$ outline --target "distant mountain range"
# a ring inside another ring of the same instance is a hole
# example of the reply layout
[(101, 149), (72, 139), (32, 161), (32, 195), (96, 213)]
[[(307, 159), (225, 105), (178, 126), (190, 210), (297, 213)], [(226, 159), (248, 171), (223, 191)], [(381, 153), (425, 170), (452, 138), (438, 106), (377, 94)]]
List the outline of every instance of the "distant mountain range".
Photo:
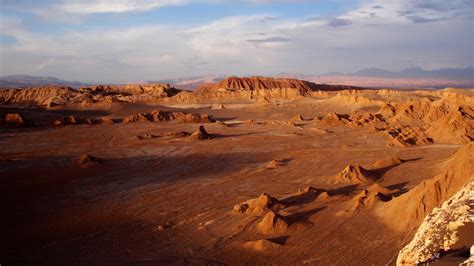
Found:
[(224, 75), (204, 75), (202, 76), (188, 77), (172, 79), (168, 79), (156, 81), (149, 81), (149, 83), (168, 83), (172, 85), (174, 87), (178, 89), (187, 90), (194, 90), (196, 89), (203, 84), (208, 83), (216, 83), (224, 79), (228, 76)]
[(424, 70), (418, 67), (413, 67), (397, 72), (389, 71), (377, 68), (370, 68), (351, 73), (346, 73), (334, 72), (328, 73), (321, 76), (347, 76), (366, 77), (389, 78), (441, 78), (464, 79), (469, 79), (474, 80), (474, 68), (471, 66), (464, 68), (456, 68), (433, 70)]
[(68, 81), (52, 77), (44, 77), (24, 75), (11, 75), (9, 76), (4, 76), (0, 77), (0, 88), (20, 88), (37, 86), (52, 85), (73, 87), (75, 88), (85, 86), (89, 84), (82, 83), (77, 81)]
[[(321, 75), (308, 75), (285, 73), (274, 75), (276, 77), (282, 77), (295, 78), (319, 83), (344, 82), (340, 84), (347, 85), (366, 86), (375, 87), (379, 86), (402, 87), (412, 83), (415, 88), (419, 86), (424, 87), (434, 86), (438, 87), (458, 85), (464, 87), (470, 87), (474, 86), (474, 68), (470, 66), (465, 68), (457, 68), (433, 70), (424, 70), (418, 67), (413, 67), (400, 71), (389, 71), (377, 68), (370, 68), (351, 73), (347, 73), (333, 72)], [(91, 85), (90, 83), (85, 83), (77, 81), (68, 81), (52, 77), (44, 77), (23, 75), (0, 76), (0, 88), (20, 88), (49, 85), (66, 86), (76, 88)], [(204, 76), (187, 77), (154, 81), (148, 81), (148, 83), (170, 83), (173, 87), (186, 90), (193, 90), (205, 83), (215, 83), (225, 79), (227, 75), (202, 75)], [(439, 83), (439, 79), (446, 79), (450, 82)], [(371, 77), (378, 80), (369, 82)], [(420, 79), (423, 79), (422, 85), (418, 84)], [(379, 79), (387, 79), (382, 81)], [(404, 79), (404, 81), (399, 80)]]

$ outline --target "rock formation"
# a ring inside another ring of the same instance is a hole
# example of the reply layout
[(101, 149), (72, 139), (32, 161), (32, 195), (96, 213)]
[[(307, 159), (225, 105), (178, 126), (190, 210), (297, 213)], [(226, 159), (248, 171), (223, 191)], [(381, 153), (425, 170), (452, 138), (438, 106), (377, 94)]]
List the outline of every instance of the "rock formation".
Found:
[(432, 101), (426, 98), (416, 101), (411, 101), (397, 105), (392, 116), (386, 116), (386, 118), (391, 125), (401, 125), (403, 128), (408, 126), (416, 128), (416, 126), (424, 128), (424, 133), (435, 142), (440, 143), (466, 144), (474, 139), (474, 110), (469, 100), (453, 100), (443, 99)]
[(442, 172), (430, 179), (425, 180), (407, 192), (395, 198), (388, 202), (381, 208), (377, 210), (378, 215), (383, 219), (387, 221), (387, 224), (397, 230), (409, 230), (418, 226), (433, 208), (438, 207), (466, 184), (474, 179), (474, 144), (471, 143), (461, 148), (453, 154), (451, 158), (444, 163)]
[(372, 207), (377, 203), (381, 201), (389, 201), (387, 200), (391, 199), (381, 192), (375, 191), (374, 192), (373, 188), (370, 190), (364, 190), (354, 197), (350, 202), (350, 207), (348, 211), (351, 213), (354, 213), (363, 209), (371, 208)]
[(472, 204), (474, 201), (474, 182), (470, 182), (448, 200), (444, 202), (440, 208), (434, 208), (430, 214), (426, 216), (423, 222), (417, 231), (412, 241), (400, 251), (397, 260), (397, 265), (413, 265), (436, 260), (444, 253), (448, 251), (469, 247), (474, 244), (474, 207)]
[(357, 164), (353, 165), (349, 165), (344, 168), (340, 173), (330, 179), (330, 181), (334, 183), (351, 184), (366, 184), (373, 183), (375, 178), (374, 177), (370, 170), (368, 170), (364, 168)]
[(236, 213), (244, 214), (259, 215), (268, 210), (272, 210), (276, 211), (284, 207), (276, 198), (264, 193), (257, 198), (248, 200), (244, 202), (238, 204), (234, 206), (233, 211)]
[(21, 89), (12, 89), (0, 90), (0, 104), (14, 106), (43, 106), (49, 108), (71, 104), (79, 104), (83, 107), (98, 103), (106, 104), (119, 103), (142, 103), (155, 102), (161, 99), (174, 96), (181, 91), (173, 88), (166, 84), (145, 84), (143, 85), (107, 86), (99, 85), (83, 88), (79, 90), (67, 87), (49, 86), (37, 87)]
[(214, 137), (213, 135), (208, 133), (205, 129), (203, 125), (199, 126), (198, 130), (191, 134), (190, 138), (196, 140), (204, 140), (213, 139)]
[(55, 120), (53, 123), (54, 126), (77, 125), (82, 124), (93, 124), (94, 122), (91, 118), (76, 117), (72, 115), (71, 116), (63, 117), (60, 118)]
[(77, 90), (67, 87), (46, 86), (44, 87), (33, 88), (23, 89), (12, 89), (0, 90), (0, 105), (27, 106), (45, 106), (52, 107), (56, 105), (61, 105), (71, 101), (76, 98), (78, 103), (84, 99), (77, 99), (81, 95)]
[(331, 126), (335, 126), (344, 125), (350, 122), (350, 117), (349, 115), (334, 113), (335, 112), (331, 112), (321, 119), (316, 120), (316, 123), (320, 125)]
[(269, 103), (271, 98), (286, 99), (291, 99), (300, 96), (304, 96), (314, 91), (323, 90), (331, 91), (332, 90), (339, 90), (355, 88), (356, 87), (342, 86), (321, 85), (306, 81), (295, 79), (279, 78), (257, 77), (230, 77), (215, 84), (202, 84), (196, 91), (196, 97), (202, 98), (245, 98), (250, 99), (255, 98), (259, 103), (264, 99), (264, 103)]
[(384, 131), (389, 138), (389, 145), (397, 146), (401, 147), (410, 146), (424, 145), (432, 143), (432, 139), (427, 136), (422, 128), (407, 126), (403, 126), (405, 127), (391, 128)]
[[(470, 96), (464, 96), (460, 97), (456, 93), (457, 97), (442, 98), (437, 100), (432, 100), (425, 97), (418, 100), (412, 100), (405, 102), (401, 102), (377, 104), (381, 106), (379, 111), (375, 114), (368, 112), (357, 112), (350, 114), (342, 114), (331, 112), (321, 118), (316, 119), (316, 124), (326, 126), (342, 126), (365, 127), (373, 132), (382, 132), (389, 138), (388, 145), (403, 147), (407, 146), (424, 145), (433, 143), (466, 144), (470, 142), (474, 139), (474, 109), (472, 105), (474, 102)], [(346, 91), (338, 92), (343, 95)], [(337, 103), (339, 106), (343, 103)], [(338, 96), (331, 99), (340, 97)]]
[(17, 113), (7, 113), (2, 119), (0, 122), (3, 126), (10, 127), (22, 127), (26, 125), (24, 118), (19, 114)]
[(256, 226), (260, 233), (265, 234), (281, 234), (286, 233), (289, 227), (289, 223), (286, 219), (286, 218), (273, 211), (269, 211), (263, 218)]
[(199, 115), (187, 113), (179, 112), (167, 112), (159, 110), (153, 110), (155, 111), (146, 112), (138, 114), (128, 116), (123, 119), (123, 123), (144, 122), (150, 122), (169, 121), (173, 121), (185, 123), (210, 123), (214, 121), (207, 115)]
[(152, 83), (148, 84), (131, 84), (122, 86), (110, 85), (105, 86), (103, 85), (97, 85), (90, 87), (81, 88), (81, 92), (83, 92), (94, 95), (111, 96), (117, 96), (118, 100), (126, 102), (145, 102), (143, 103), (156, 101), (160, 99), (174, 96), (180, 92), (180, 90), (173, 88), (168, 84), (155, 84)]

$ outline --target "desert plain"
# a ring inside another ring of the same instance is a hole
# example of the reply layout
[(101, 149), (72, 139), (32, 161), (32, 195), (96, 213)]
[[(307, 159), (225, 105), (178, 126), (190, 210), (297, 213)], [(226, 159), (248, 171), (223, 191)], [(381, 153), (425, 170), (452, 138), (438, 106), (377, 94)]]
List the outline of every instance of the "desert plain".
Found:
[(469, 264), (470, 249), (474, 242), (473, 217), (474, 91), (467, 89), (417, 90), (371, 89), (350, 86), (322, 85), (299, 80), (256, 77), (244, 78), (231, 77), (215, 84), (205, 84), (193, 92), (177, 90), (165, 84), (114, 86), (96, 86), (79, 89), (49, 86), (38, 88), (1, 90), (0, 171), (3, 246), (0, 258), (5, 265), (32, 264), (63, 265), (172, 264), (219, 265), (223, 264), (296, 265), (410, 265), (426, 262), (443, 265)]

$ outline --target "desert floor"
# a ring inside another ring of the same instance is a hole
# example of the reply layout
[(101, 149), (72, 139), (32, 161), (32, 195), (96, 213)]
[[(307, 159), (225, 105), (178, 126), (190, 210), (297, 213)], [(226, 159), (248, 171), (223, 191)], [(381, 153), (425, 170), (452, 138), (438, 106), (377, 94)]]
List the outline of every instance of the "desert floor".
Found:
[[(349, 112), (348, 106), (333, 107), (308, 103), (302, 100), (276, 105), (228, 105), (226, 109), (194, 108), (183, 107), (185, 111), (210, 115), (226, 123), (204, 123), (206, 130), (216, 136), (213, 140), (194, 141), (187, 138), (160, 137), (138, 140), (137, 135), (156, 134), (182, 130), (192, 132), (200, 125), (169, 122), (143, 122), (106, 125), (84, 125), (23, 129), (1, 129), (0, 134), (0, 201), (3, 209), (1, 263), (24, 264), (155, 264), (159, 263), (226, 264), (251, 263), (264, 264), (379, 265), (395, 262), (398, 251), (413, 237), (414, 232), (394, 232), (368, 209), (346, 214), (347, 203), (364, 188), (360, 186), (342, 186), (328, 183), (329, 179), (350, 164), (369, 166), (377, 160), (394, 156), (404, 159), (404, 163), (378, 171), (382, 186), (400, 189), (400, 194), (438, 173), (442, 162), (461, 146), (439, 144), (411, 147), (389, 147), (386, 137), (359, 128), (318, 126), (311, 119), (331, 111)], [(283, 212), (292, 224), (284, 233), (264, 234), (255, 229), (260, 217), (234, 213), (233, 208), (235, 204), (257, 197), (265, 192), (287, 204)], [(89, 111), (118, 117), (156, 109), (174, 109), (145, 105), (128, 105)], [(330, 190), (331, 197), (322, 199), (295, 196), (298, 191), (309, 186)], [(78, 166), (74, 160), (85, 153), (105, 159), (103, 163), (89, 167)], [(290, 124), (286, 123), (298, 113), (307, 120)], [(273, 160), (283, 160), (273, 168), (267, 165)], [(42, 117), (50, 111), (30, 111)], [(62, 111), (66, 113), (85, 112), (77, 110)], [(271, 242), (257, 242), (265, 239)]]

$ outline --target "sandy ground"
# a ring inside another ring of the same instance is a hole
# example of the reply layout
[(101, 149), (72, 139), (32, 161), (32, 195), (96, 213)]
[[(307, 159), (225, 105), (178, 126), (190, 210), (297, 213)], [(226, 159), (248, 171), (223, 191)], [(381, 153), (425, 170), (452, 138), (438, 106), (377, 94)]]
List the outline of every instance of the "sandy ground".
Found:
[[(207, 131), (217, 136), (213, 140), (193, 141), (188, 138), (169, 138), (137, 139), (136, 135), (157, 134), (180, 130), (195, 131), (199, 124), (180, 124), (172, 122), (66, 126), (53, 128), (3, 129), (0, 134), (0, 201), (3, 212), (1, 264), (112, 265), (122, 263), (143, 264), (240, 264), (381, 265), (395, 262), (398, 251), (410, 240), (415, 232), (393, 232), (367, 209), (352, 215), (339, 215), (353, 196), (360, 192), (363, 187), (329, 184), (328, 180), (350, 163), (369, 167), (375, 160), (396, 156), (408, 161), (380, 172), (381, 185), (405, 191), (440, 171), (440, 163), (452, 154), (459, 145), (431, 145), (407, 148), (389, 147), (385, 136), (371, 134), (362, 129), (339, 127), (324, 128), (309, 121), (301, 122), (298, 128), (285, 123), (297, 113), (309, 119), (333, 110), (348, 112), (348, 107), (328, 107), (295, 102), (269, 107), (240, 107), (233, 109), (214, 110), (207, 108), (184, 110), (196, 113), (208, 114), (227, 122), (230, 126), (214, 123), (204, 125)], [(263, 234), (255, 229), (260, 217), (237, 214), (232, 211), (235, 204), (257, 197), (264, 192), (288, 203), (283, 213), (294, 223), (285, 233)], [(306, 186), (332, 190), (330, 199), (308, 200), (291, 196)], [(144, 105), (101, 110), (101, 115), (122, 116), (158, 108)], [(106, 159), (103, 163), (87, 168), (77, 166), (73, 161), (84, 153)], [(257, 248), (251, 241), (269, 239), (273, 245)], [(284, 160), (283, 164), (271, 169), (265, 166), (274, 159)]]

